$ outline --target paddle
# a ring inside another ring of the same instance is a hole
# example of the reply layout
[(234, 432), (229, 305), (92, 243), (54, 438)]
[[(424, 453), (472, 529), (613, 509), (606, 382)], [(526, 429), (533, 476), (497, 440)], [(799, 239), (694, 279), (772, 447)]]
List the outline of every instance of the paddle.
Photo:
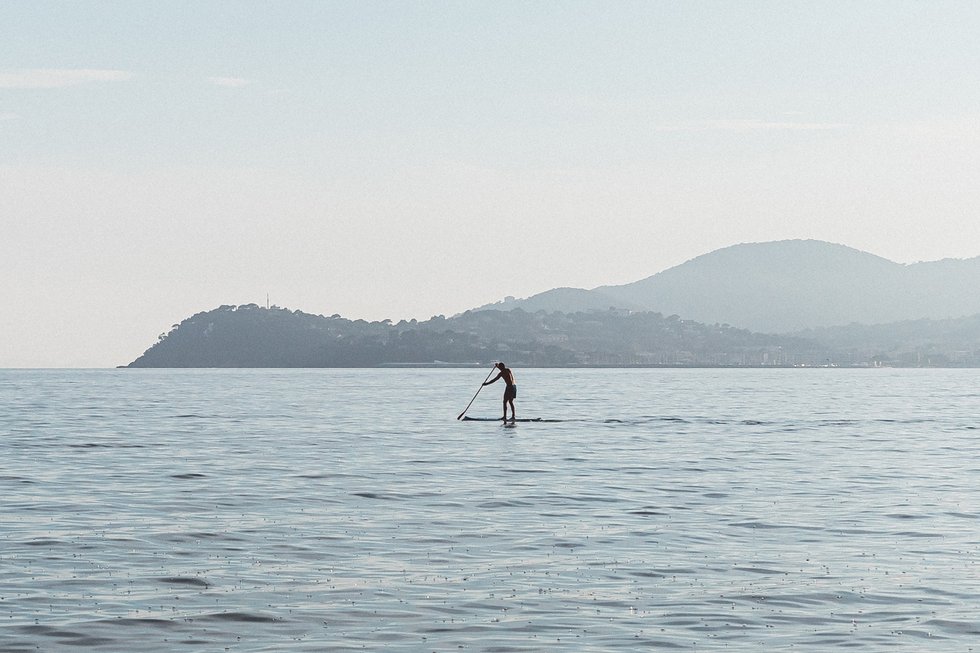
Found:
[[(481, 384), (477, 391), (464, 410), (460, 414), (457, 418), (457, 420), (461, 420), (469, 408), (475, 400), (477, 396), (484, 386), (485, 385)], [(490, 378), (496, 369), (497, 369), (495, 364), (483, 383), (485, 384)]]

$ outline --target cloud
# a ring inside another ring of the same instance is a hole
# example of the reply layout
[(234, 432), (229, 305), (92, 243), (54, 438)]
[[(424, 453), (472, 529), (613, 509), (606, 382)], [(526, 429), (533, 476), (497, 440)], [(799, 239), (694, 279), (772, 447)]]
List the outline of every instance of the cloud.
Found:
[(131, 73), (123, 70), (103, 69), (21, 69), (0, 71), (0, 88), (27, 89), (46, 89), (61, 88), (93, 83), (128, 81), (135, 76)]
[(0, 122), (15, 120), (21, 119), (21, 116), (15, 113), (9, 112), (4, 112), (0, 111)]
[(207, 81), (214, 85), (232, 88), (238, 88), (250, 85), (254, 83), (253, 80), (235, 77), (225, 77), (215, 76), (213, 77), (208, 77)]
[(824, 123), (789, 121), (769, 121), (749, 119), (721, 119), (719, 120), (691, 121), (684, 121), (672, 123), (664, 123), (653, 125), (654, 129), (658, 131), (729, 131), (740, 132), (763, 131), (821, 131), (843, 129), (851, 126), (845, 123)]
[(980, 139), (980, 118), (973, 116), (968, 118), (960, 119), (917, 121), (879, 124), (872, 127), (869, 131), (885, 138), (900, 138), (905, 140), (938, 141), (949, 141), (954, 142), (975, 141)]

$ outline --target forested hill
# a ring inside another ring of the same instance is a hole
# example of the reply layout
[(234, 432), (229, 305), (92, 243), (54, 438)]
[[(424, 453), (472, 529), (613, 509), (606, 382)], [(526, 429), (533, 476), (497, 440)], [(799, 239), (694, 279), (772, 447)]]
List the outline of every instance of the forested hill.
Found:
[(278, 308), (268, 309), (254, 305), (224, 306), (187, 318), (164, 336), (128, 367), (365, 367), (391, 365), (487, 365), (499, 359), (518, 366), (692, 365), (749, 365), (819, 363), (828, 360), (828, 353), (815, 343), (802, 338), (762, 335), (724, 325), (711, 326), (656, 313), (631, 313), (623, 311), (556, 313), (513, 311), (473, 311), (451, 318), (438, 316), (426, 321), (376, 322), (315, 315)]

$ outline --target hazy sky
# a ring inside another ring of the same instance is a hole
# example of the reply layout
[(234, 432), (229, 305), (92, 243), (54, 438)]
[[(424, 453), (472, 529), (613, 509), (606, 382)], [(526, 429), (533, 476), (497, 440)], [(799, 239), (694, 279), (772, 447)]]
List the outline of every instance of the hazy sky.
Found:
[(0, 1), (0, 275), (4, 288), (0, 322), (0, 367), (107, 366), (129, 363), (177, 321), (223, 304), (272, 303), (313, 313), (370, 319), (426, 318), (558, 286), (588, 287), (634, 281), (717, 248), (741, 242), (810, 237), (841, 243), (903, 262), (980, 254), (980, 2), (376, 2), (138, 2)]

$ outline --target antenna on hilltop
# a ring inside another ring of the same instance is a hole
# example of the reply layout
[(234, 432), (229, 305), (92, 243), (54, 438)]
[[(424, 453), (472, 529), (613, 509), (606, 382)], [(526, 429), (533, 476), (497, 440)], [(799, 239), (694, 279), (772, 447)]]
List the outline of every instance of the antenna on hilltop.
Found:
[(270, 307), (269, 300), (269, 295), (267, 292), (267, 305), (266, 307), (268, 311)]

